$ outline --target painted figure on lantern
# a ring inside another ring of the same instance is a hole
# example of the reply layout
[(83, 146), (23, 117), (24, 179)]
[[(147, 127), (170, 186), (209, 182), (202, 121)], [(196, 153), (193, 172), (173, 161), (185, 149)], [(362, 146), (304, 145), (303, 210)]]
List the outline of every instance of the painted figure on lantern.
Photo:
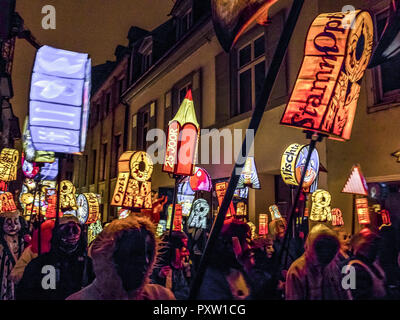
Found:
[(310, 220), (314, 221), (318, 221), (322, 222), (327, 221), (332, 221), (332, 217), (330, 205), (331, 201), (331, 195), (326, 191), (321, 189), (317, 189), (312, 195), (312, 205), (310, 217)]
[(207, 219), (210, 209), (209, 205), (205, 199), (197, 199), (193, 204), (190, 216), (189, 215), (188, 224), (189, 228), (197, 228), (206, 229), (207, 225)]

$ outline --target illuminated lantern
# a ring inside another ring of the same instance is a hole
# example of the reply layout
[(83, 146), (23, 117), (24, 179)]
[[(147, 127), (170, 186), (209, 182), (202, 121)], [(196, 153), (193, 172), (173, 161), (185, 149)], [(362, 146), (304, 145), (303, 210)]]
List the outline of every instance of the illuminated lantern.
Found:
[(381, 216), (382, 222), (382, 226), (381, 224), (380, 228), (384, 226), (390, 226), (391, 224), (390, 215), (388, 210), (384, 209), (379, 212), (379, 213)]
[(38, 176), (38, 179), (44, 181), (55, 181), (57, 177), (58, 173), (58, 158), (55, 158), (55, 161), (51, 163), (45, 163), (43, 167), (41, 169)]
[[(216, 192), (219, 205), (220, 207), (222, 204), (222, 202), (226, 192), (228, 185), (228, 183), (226, 182), (219, 182), (221, 183), (216, 183), (215, 190)], [(230, 218), (235, 215), (235, 211), (233, 203), (231, 202), (228, 209), (228, 210), (226, 214), (226, 219)]]
[(181, 176), (192, 176), (194, 173), (194, 165), (197, 151), (198, 139), (200, 128), (196, 118), (195, 108), (194, 107), (191, 90), (188, 90), (187, 94), (174, 118), (169, 123), (167, 139), (167, 146), (164, 164), (162, 170), (165, 172)]
[(36, 150), (66, 153), (79, 153), (83, 151), (85, 146), (89, 110), (91, 73), (91, 61), (87, 54), (72, 52), (43, 45), (37, 52), (34, 64), (31, 81), (29, 109), (29, 127), (32, 139), (33, 145)]
[(130, 214), (130, 210), (124, 209), (121, 208), (118, 212), (118, 219), (123, 219), (127, 218)]
[(331, 197), (330, 193), (324, 190), (320, 189), (317, 189), (312, 195), (312, 205), (310, 217), (310, 220), (314, 221), (318, 221), (322, 222), (327, 221), (331, 221), (332, 219), (330, 204), (331, 202)]
[(354, 165), (352, 168), (351, 173), (342, 191), (344, 193), (356, 194), (361, 195), (368, 196), (368, 186), (364, 177), (361, 171), (361, 169), (359, 165)]
[(153, 163), (149, 155), (145, 152), (141, 151), (136, 152), (128, 151), (123, 153), (119, 159), (118, 166), (118, 177), (111, 203), (111, 205), (129, 209), (133, 208), (142, 209), (152, 209), (151, 187), (151, 183), (150, 181), (153, 170)]
[(234, 193), (234, 197), (236, 198), (247, 199), (248, 197), (248, 193), (249, 189), (250, 188), (246, 187), (241, 189), (236, 189)]
[(22, 153), (21, 158), (22, 170), (23, 172), (25, 177), (33, 179), (31, 178), (33, 178), (39, 173), (40, 169), (34, 162), (32, 163), (26, 160), (25, 161), (24, 153)]
[(6, 192), (8, 189), (7, 183), (4, 181), (0, 181), (0, 193)]
[[(181, 231), (183, 230), (182, 217), (182, 207), (178, 204), (175, 205), (175, 210), (173, 227), (173, 231)], [(173, 205), (172, 204), (168, 206), (168, 210), (167, 229), (168, 229), (171, 224), (171, 220), (172, 214)]]
[(157, 226), (156, 233), (157, 236), (159, 237), (163, 236), (162, 235), (166, 230), (167, 229), (166, 226), (167, 221), (165, 220), (160, 220)]
[(341, 210), (337, 208), (333, 208), (331, 211), (332, 221), (332, 226), (343, 226), (344, 224), (343, 218)]
[(280, 213), (279, 209), (276, 204), (269, 206), (269, 212), (270, 210), (272, 220), (281, 219), (282, 217)]
[(54, 188), (47, 188), (46, 191), (45, 195), (45, 199), (47, 203), (46, 218), (54, 218), (56, 217), (57, 207), (57, 190)]
[(17, 150), (8, 148), (3, 148), (0, 154), (0, 180), (5, 181), (12, 181), (17, 179), (17, 171), (19, 156), (19, 154)]
[(77, 212), (77, 216), (79, 220), (82, 224), (91, 224), (97, 221), (100, 215), (100, 208), (97, 196), (93, 193), (83, 193), (78, 196), (77, 201), (77, 205), (78, 207)]
[[(297, 144), (291, 144), (285, 151), (282, 157), (281, 164), (281, 175), (283, 180), (286, 184), (291, 185), (297, 186), (300, 184), (302, 172), (303, 172), (309, 149), (309, 145), (302, 145), (295, 143)], [(307, 169), (303, 184), (303, 189), (312, 192), (316, 190), (317, 186), (319, 167), (320, 165), (318, 152), (315, 148), (311, 156), (309, 167)]]
[(356, 203), (356, 207), (358, 218), (359, 224), (366, 225), (370, 224), (369, 210), (368, 206), (368, 202), (367, 198), (361, 197), (363, 198), (356, 198), (355, 203)]
[(60, 206), (62, 211), (64, 212), (68, 210), (75, 210), (79, 209), (77, 207), (76, 198), (75, 196), (76, 190), (74, 186), (71, 182), (67, 180), (63, 180), (60, 184)]
[(188, 226), (191, 228), (197, 228), (206, 229), (207, 225), (207, 217), (210, 210), (210, 208), (206, 200), (204, 199), (197, 199), (193, 204), (192, 208), (188, 221)]
[(259, 217), (259, 236), (264, 236), (268, 234), (268, 215), (266, 214), (260, 214)]
[(91, 244), (102, 231), (103, 230), (101, 221), (99, 220), (97, 220), (97, 221), (89, 225), (88, 230), (88, 241), (87, 239), (88, 246)]
[(226, 52), (229, 52), (231, 48), (239, 38), (254, 21), (256, 21), (260, 24), (265, 25), (267, 24), (268, 14), (269, 9), (277, 0), (231, 0), (227, 1), (213, 0), (211, 2), (214, 27), (216, 34), (221, 45)]
[(0, 195), (0, 204), (1, 212), (10, 212), (15, 211), (17, 210), (12, 193), (8, 192), (6, 192), (1, 194)]
[(349, 140), (355, 115), (358, 100), (360, 93), (360, 85), (371, 56), (373, 41), (373, 22), (369, 12), (357, 10), (353, 11), (322, 14), (315, 19), (309, 30), (305, 46), (305, 56), (293, 91), (288, 104), (281, 120), (281, 124), (322, 133), (339, 140)]
[(206, 170), (202, 168), (196, 167), (195, 168), (195, 172), (193, 176), (190, 176), (189, 181), (190, 186), (193, 191), (203, 191), (210, 192), (212, 188), (212, 182), (210, 176)]
[(256, 236), (256, 226), (250, 221), (248, 223), (247, 221), (247, 225), (250, 227), (251, 233), (251, 240), (253, 240)]
[(248, 156), (250, 157), (247, 157), (246, 161), (238, 181), (237, 189), (241, 189), (247, 186), (254, 189), (260, 189), (261, 187), (256, 168), (255, 163), (254, 157)]
[(247, 207), (246, 203), (242, 202), (238, 202), (237, 205), (236, 212), (235, 216), (238, 217), (242, 217), (247, 215)]
[(182, 212), (183, 216), (189, 216), (195, 196), (195, 193), (190, 186), (190, 184), (188, 180), (184, 181), (178, 185), (177, 202), (178, 203), (182, 206)]

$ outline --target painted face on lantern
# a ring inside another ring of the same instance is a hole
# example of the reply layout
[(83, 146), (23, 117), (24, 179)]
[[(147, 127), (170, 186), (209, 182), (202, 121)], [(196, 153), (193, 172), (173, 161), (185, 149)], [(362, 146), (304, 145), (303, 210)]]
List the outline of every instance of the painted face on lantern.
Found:
[(21, 226), (20, 221), (18, 216), (14, 217), (6, 217), (3, 226), (3, 230), (5, 234), (12, 236), (16, 235), (21, 229)]
[[(305, 175), (303, 187), (306, 188), (310, 187), (315, 180), (316, 179), (319, 168), (319, 159), (318, 154), (316, 150), (314, 150), (311, 156), (310, 163)], [(297, 181), (301, 181), (301, 175), (305, 167), (305, 165), (308, 153), (309, 147), (307, 146), (300, 151), (297, 162), (296, 163), (296, 169), (295, 167)]]

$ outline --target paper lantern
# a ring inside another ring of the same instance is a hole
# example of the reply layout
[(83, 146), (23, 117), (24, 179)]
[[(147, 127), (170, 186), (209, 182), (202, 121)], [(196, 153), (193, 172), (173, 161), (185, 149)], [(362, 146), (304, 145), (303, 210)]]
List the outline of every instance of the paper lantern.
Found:
[(380, 227), (381, 229), (384, 226), (389, 226), (391, 225), (391, 221), (389, 211), (385, 209), (384, 209), (379, 212), (380, 216), (381, 214), (381, 219), (382, 223)]
[(152, 209), (151, 187), (151, 183), (150, 181), (153, 170), (153, 163), (150, 157), (146, 152), (140, 151), (136, 152), (132, 151), (128, 151), (123, 153), (119, 159), (118, 166), (118, 176), (111, 205), (129, 209), (133, 208), (142, 209)]
[(255, 189), (259, 189), (261, 188), (260, 183), (258, 176), (256, 167), (254, 157), (248, 156), (250, 157), (247, 157), (246, 161), (238, 181), (237, 189), (241, 189), (245, 187), (246, 186)]
[(239, 189), (237, 189), (235, 190), (234, 195), (235, 198), (247, 199), (248, 197), (249, 188), (247, 187)]
[(236, 212), (235, 216), (238, 217), (242, 217), (247, 216), (247, 206), (245, 202), (241, 201), (242, 202), (238, 202), (236, 206)]
[[(293, 91), (288, 104), (281, 120), (281, 124), (327, 134), (338, 140), (349, 140), (355, 115), (358, 100), (360, 93), (360, 85), (371, 56), (373, 41), (373, 22), (369, 12), (357, 10), (352, 12), (344, 12), (321, 14), (314, 21), (309, 30), (305, 46), (305, 56)], [(342, 24), (346, 22), (346, 27)]]
[(259, 217), (259, 234), (260, 236), (264, 236), (268, 234), (268, 215), (266, 214), (260, 214)]
[(72, 183), (73, 182), (67, 181), (69, 180), (64, 180), (60, 182), (60, 207), (63, 212), (67, 211), (68, 210), (77, 210), (77, 206), (75, 194), (76, 193), (76, 189)]
[(24, 153), (22, 153), (21, 158), (22, 170), (23, 172), (25, 177), (33, 179), (31, 178), (33, 178), (39, 173), (40, 169), (34, 162), (32, 163), (26, 160), (24, 156)]
[(17, 179), (17, 171), (19, 156), (19, 154), (17, 150), (8, 148), (3, 148), (0, 154), (0, 180), (5, 181), (12, 181)]
[(271, 215), (272, 220), (281, 219), (282, 217), (280, 213), (279, 209), (276, 204), (269, 206), (269, 210)]
[(167, 139), (167, 146), (165, 155), (165, 159), (162, 170), (165, 172), (181, 176), (192, 176), (194, 173), (194, 167), (198, 144), (198, 138), (200, 130), (196, 117), (191, 90), (188, 90), (187, 94), (174, 118), (169, 123)]
[[(223, 199), (225, 195), (228, 185), (228, 183), (226, 182), (219, 182), (221, 183), (216, 183), (215, 190), (216, 192), (219, 205), (220, 206), (222, 205)], [(226, 219), (230, 218), (235, 215), (235, 211), (233, 203), (231, 202), (225, 217)]]
[(255, 239), (256, 235), (256, 226), (250, 221), (248, 223), (247, 221), (247, 225), (250, 227), (251, 235), (251, 240)]
[(46, 218), (54, 218), (56, 217), (57, 207), (57, 189), (55, 188), (47, 188), (46, 191), (45, 195), (45, 199), (47, 203)]
[(97, 221), (89, 225), (88, 230), (87, 238), (87, 242), (88, 246), (91, 244), (102, 231), (103, 230), (101, 221), (99, 220), (97, 220)]
[(354, 165), (352, 168), (351, 173), (342, 191), (344, 193), (346, 193), (362, 195), (368, 196), (368, 186), (364, 177), (361, 171), (361, 169), (359, 165)]
[[(181, 231), (183, 230), (182, 217), (182, 207), (178, 204), (175, 205), (175, 210), (173, 227), (173, 231)], [(167, 229), (169, 229), (171, 224), (171, 221), (173, 206), (171, 203), (168, 207), (168, 211), (167, 224)]]
[(167, 222), (166, 220), (160, 220), (158, 224), (157, 223), (156, 235), (159, 237), (161, 237), (166, 230), (167, 230), (166, 226)]
[(99, 219), (100, 213), (100, 208), (97, 196), (93, 193), (83, 193), (78, 196), (77, 201), (77, 205), (78, 207), (77, 212), (77, 216), (81, 224), (91, 224), (95, 222)]
[(203, 168), (195, 167), (195, 172), (193, 176), (190, 176), (189, 181), (190, 186), (193, 191), (203, 191), (210, 192), (212, 188), (212, 183), (211, 178), (207, 171)]
[(367, 198), (361, 197), (363, 198), (356, 198), (355, 203), (356, 201), (356, 209), (358, 217), (359, 224), (366, 225), (370, 224), (369, 210), (368, 206), (368, 202)]
[(333, 208), (331, 211), (332, 221), (332, 226), (343, 226), (344, 224), (343, 218), (341, 210), (337, 208)]
[(38, 150), (65, 153), (79, 153), (83, 151), (85, 146), (89, 111), (91, 72), (91, 61), (87, 54), (68, 51), (54, 48), (47, 46), (42, 46), (37, 52), (32, 73), (30, 93), (29, 112), (29, 127), (34, 148)]
[(192, 208), (188, 221), (188, 226), (191, 228), (197, 228), (206, 229), (207, 225), (207, 219), (210, 209), (208, 202), (204, 199), (197, 199), (193, 204)]
[[(281, 174), (283, 181), (287, 184), (297, 186), (299, 185), (301, 180), (301, 176), (305, 168), (305, 163), (308, 155), (309, 149), (309, 145), (301, 145), (296, 143), (290, 145), (283, 154), (281, 162)], [(307, 169), (303, 184), (303, 189), (310, 192), (314, 192), (317, 188), (318, 177), (319, 169), (320, 164), (318, 151), (314, 149), (311, 155), (310, 163)]]
[(6, 192), (1, 194), (0, 195), (0, 204), (1, 212), (10, 212), (15, 211), (17, 210), (12, 193), (8, 192)]
[(268, 14), (269, 8), (278, 0), (231, 0), (227, 1), (223, 0), (212, 0), (211, 2), (214, 27), (216, 34), (221, 45), (226, 52), (229, 52), (231, 48), (239, 38), (253, 22), (257, 20), (257, 22), (263, 25), (267, 25)]
[(178, 186), (177, 199), (177, 203), (179, 203), (182, 207), (182, 212), (183, 216), (189, 216), (195, 196), (195, 193), (190, 186), (189, 177), (186, 177)]
[(38, 176), (38, 179), (44, 181), (55, 181), (58, 175), (58, 164), (59, 166), (58, 160), (59, 162), (58, 158), (55, 158), (55, 161), (51, 163), (45, 163), (41, 169)]
[(131, 211), (127, 209), (120, 208), (118, 211), (118, 219), (124, 219), (126, 218), (130, 215)]
[(332, 218), (330, 205), (331, 201), (331, 197), (330, 193), (324, 190), (320, 189), (317, 189), (312, 195), (312, 205), (310, 217), (310, 220), (315, 221), (323, 222), (326, 221), (332, 221)]

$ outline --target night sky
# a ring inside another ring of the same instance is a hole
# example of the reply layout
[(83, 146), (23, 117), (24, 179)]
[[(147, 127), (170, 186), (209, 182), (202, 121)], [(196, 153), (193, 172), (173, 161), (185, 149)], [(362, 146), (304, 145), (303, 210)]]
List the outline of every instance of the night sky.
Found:
[[(50, 0), (17, 0), (16, 10), (23, 18), (27, 28), (29, 28), (40, 44), (52, 46), (68, 50), (89, 53), (92, 59), (92, 65), (102, 64), (107, 60), (115, 60), (114, 52), (117, 44), (128, 45), (127, 35), (130, 27), (134, 25), (150, 30), (154, 28), (168, 19), (168, 15), (173, 5), (174, 0)], [(30, 77), (36, 50), (26, 40), (18, 39), (16, 44), (12, 77), (13, 79), (14, 97), (11, 101), (15, 115), (19, 118), (21, 127), (28, 109), (28, 95), (30, 83)], [(46, 30), (42, 28), (42, 20), (45, 15), (41, 13), (44, 5), (53, 5), (56, 10), (56, 30)]]

